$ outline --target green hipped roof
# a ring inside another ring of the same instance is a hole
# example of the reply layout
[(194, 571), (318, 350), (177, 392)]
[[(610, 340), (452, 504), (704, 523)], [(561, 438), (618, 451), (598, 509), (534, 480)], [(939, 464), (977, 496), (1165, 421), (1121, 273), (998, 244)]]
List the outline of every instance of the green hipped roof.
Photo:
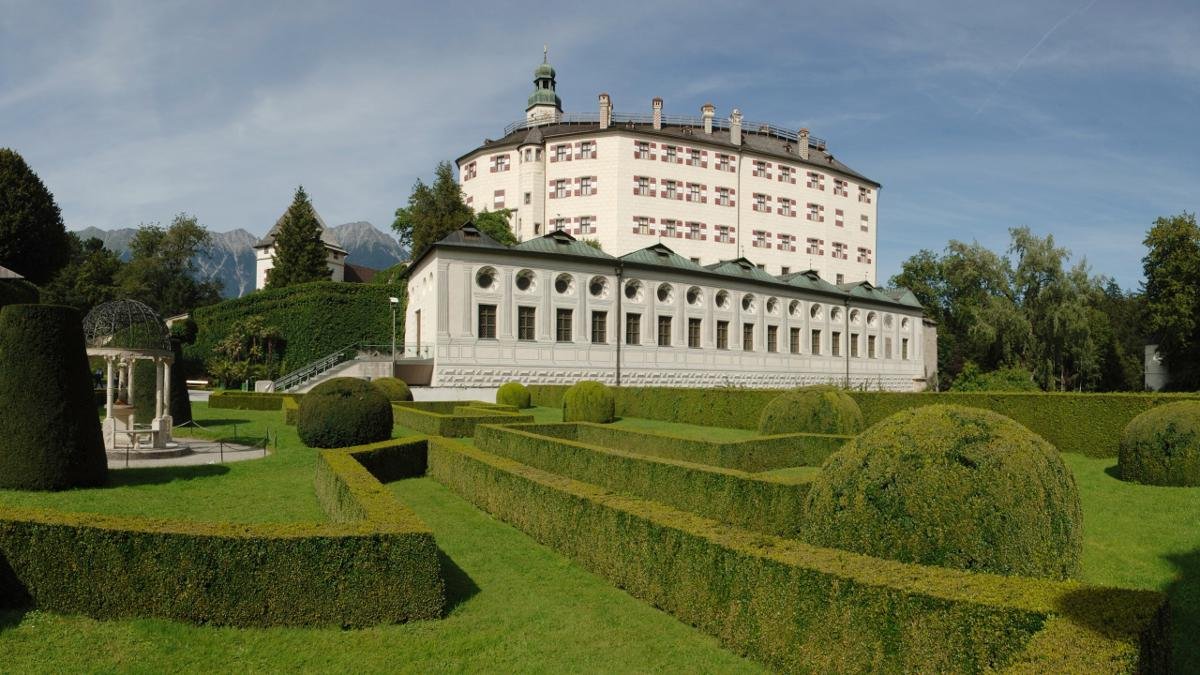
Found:
[(707, 269), (720, 273), (738, 277), (771, 283), (778, 283), (779, 279), (769, 274), (744, 257), (703, 266)]
[(829, 292), (842, 292), (842, 289), (821, 278), (816, 270), (808, 270), (801, 272), (791, 273), (777, 277), (780, 281), (799, 288)]
[(543, 236), (516, 244), (511, 248), (515, 250), (568, 255), (601, 259), (615, 260), (615, 258), (599, 249), (577, 240), (568, 233), (560, 230), (555, 230)]
[(553, 67), (544, 62), (536, 67), (534, 73), (535, 79), (550, 78), (552, 79), (556, 77), (556, 73)]
[(699, 271), (705, 271), (705, 268), (676, 253), (664, 244), (658, 243), (651, 246), (621, 256), (622, 261), (638, 264), (666, 267), (690, 272)]

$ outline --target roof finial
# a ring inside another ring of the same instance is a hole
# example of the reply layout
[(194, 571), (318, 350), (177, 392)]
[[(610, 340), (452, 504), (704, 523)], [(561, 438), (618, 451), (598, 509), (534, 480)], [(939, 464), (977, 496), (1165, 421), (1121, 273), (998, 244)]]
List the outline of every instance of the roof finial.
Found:
[(544, 43), (543, 50), (543, 63), (548, 63), (548, 45)]

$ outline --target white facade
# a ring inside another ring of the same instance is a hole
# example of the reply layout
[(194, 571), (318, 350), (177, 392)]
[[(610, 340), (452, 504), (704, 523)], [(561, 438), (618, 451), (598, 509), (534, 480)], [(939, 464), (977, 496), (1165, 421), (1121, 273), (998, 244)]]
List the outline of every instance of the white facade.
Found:
[[(274, 267), (274, 258), (276, 251), (276, 238), (283, 219), (286, 215), (286, 211), (280, 218), (264, 238), (257, 242), (254, 247), (256, 259), (256, 289), (261, 290), (266, 288), (268, 271)], [(331, 280), (339, 282), (345, 281), (345, 266), (348, 253), (335, 238), (319, 214), (314, 211), (314, 215), (321, 229), (321, 238), (327, 253), (326, 258)]]
[(866, 285), (859, 287), (868, 298), (822, 284), (822, 290), (698, 268), (658, 250), (663, 264), (618, 259), (499, 247), (473, 247), (441, 243), (416, 260), (410, 274), (405, 336), (405, 351), (434, 347), (433, 386), (488, 387), (512, 380), (528, 383), (572, 383), (583, 378), (615, 383), (628, 385), (784, 387), (826, 382), (902, 392), (925, 389), (925, 330), (922, 308), (913, 302), (881, 300), (883, 292)]
[[(771, 125), (744, 122), (736, 109), (727, 120), (716, 120), (713, 107), (706, 106), (697, 118), (663, 117), (661, 99), (653, 100), (651, 115), (614, 115), (608, 94), (600, 94), (600, 114), (566, 115), (543, 103), (525, 121), (511, 125), (503, 139), (488, 142), (457, 160), (465, 201), (476, 210), (514, 209), (511, 223), (518, 238), (524, 241), (560, 228), (579, 238), (597, 239), (606, 251), (619, 255), (661, 241), (685, 257), (704, 264), (745, 256), (773, 275), (813, 269), (833, 283), (876, 282), (876, 263), (879, 185), (844, 166), (825, 150), (824, 142), (809, 136), (806, 129), (792, 134)], [(533, 101), (550, 81), (542, 65)]]

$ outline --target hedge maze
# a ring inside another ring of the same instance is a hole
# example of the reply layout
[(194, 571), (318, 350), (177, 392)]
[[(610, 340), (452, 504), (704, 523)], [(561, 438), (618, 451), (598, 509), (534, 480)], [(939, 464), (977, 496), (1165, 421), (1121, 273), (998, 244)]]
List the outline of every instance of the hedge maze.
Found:
[(29, 607), (102, 619), (157, 617), (197, 623), (244, 627), (322, 625), (357, 627), (442, 617), (446, 600), (438, 551), (432, 531), (384, 489), (380, 481), (424, 474), (426, 440), (419, 436), (348, 449), (320, 451), (314, 488), (330, 522), (256, 525), (211, 524), (7, 508), (0, 508), (0, 606)]
[(393, 402), (393, 416), (396, 424), (433, 436), (456, 437), (469, 437), (473, 435), (477, 425), (484, 424), (529, 423), (535, 421), (531, 415), (519, 413), (515, 406), (474, 402), (437, 401), (433, 402)]

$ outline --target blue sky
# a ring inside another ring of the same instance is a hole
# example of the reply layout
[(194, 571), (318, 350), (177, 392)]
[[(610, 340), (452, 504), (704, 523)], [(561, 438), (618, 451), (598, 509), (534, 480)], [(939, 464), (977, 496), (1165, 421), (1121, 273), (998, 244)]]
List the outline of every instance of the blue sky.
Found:
[(997, 250), (1008, 245), (1007, 228), (1024, 225), (1048, 234), (1129, 289), (1141, 281), (1142, 236), (1156, 216), (1196, 210), (1200, 197), (1200, 39), (1200, 3), (1102, 0), (769, 3), (607, 2), (572, 14), (572, 3), (224, 2), (61, 2), (0, 0), (0, 145), (19, 150), (56, 195), (70, 229), (124, 227), (193, 212), (209, 229), (265, 232), (302, 182), (328, 223), (368, 220), (385, 229), (418, 176), (428, 177), (437, 161), (456, 157), (522, 116), (533, 68), (547, 42), (566, 111), (594, 111), (598, 92), (610, 92), (618, 112), (649, 112), (651, 97), (663, 96), (667, 114), (696, 114), (707, 100), (725, 117), (736, 106), (750, 119), (812, 129), (841, 161), (881, 182), (878, 261), (881, 282), (921, 247), (941, 250), (949, 239), (977, 240)]

